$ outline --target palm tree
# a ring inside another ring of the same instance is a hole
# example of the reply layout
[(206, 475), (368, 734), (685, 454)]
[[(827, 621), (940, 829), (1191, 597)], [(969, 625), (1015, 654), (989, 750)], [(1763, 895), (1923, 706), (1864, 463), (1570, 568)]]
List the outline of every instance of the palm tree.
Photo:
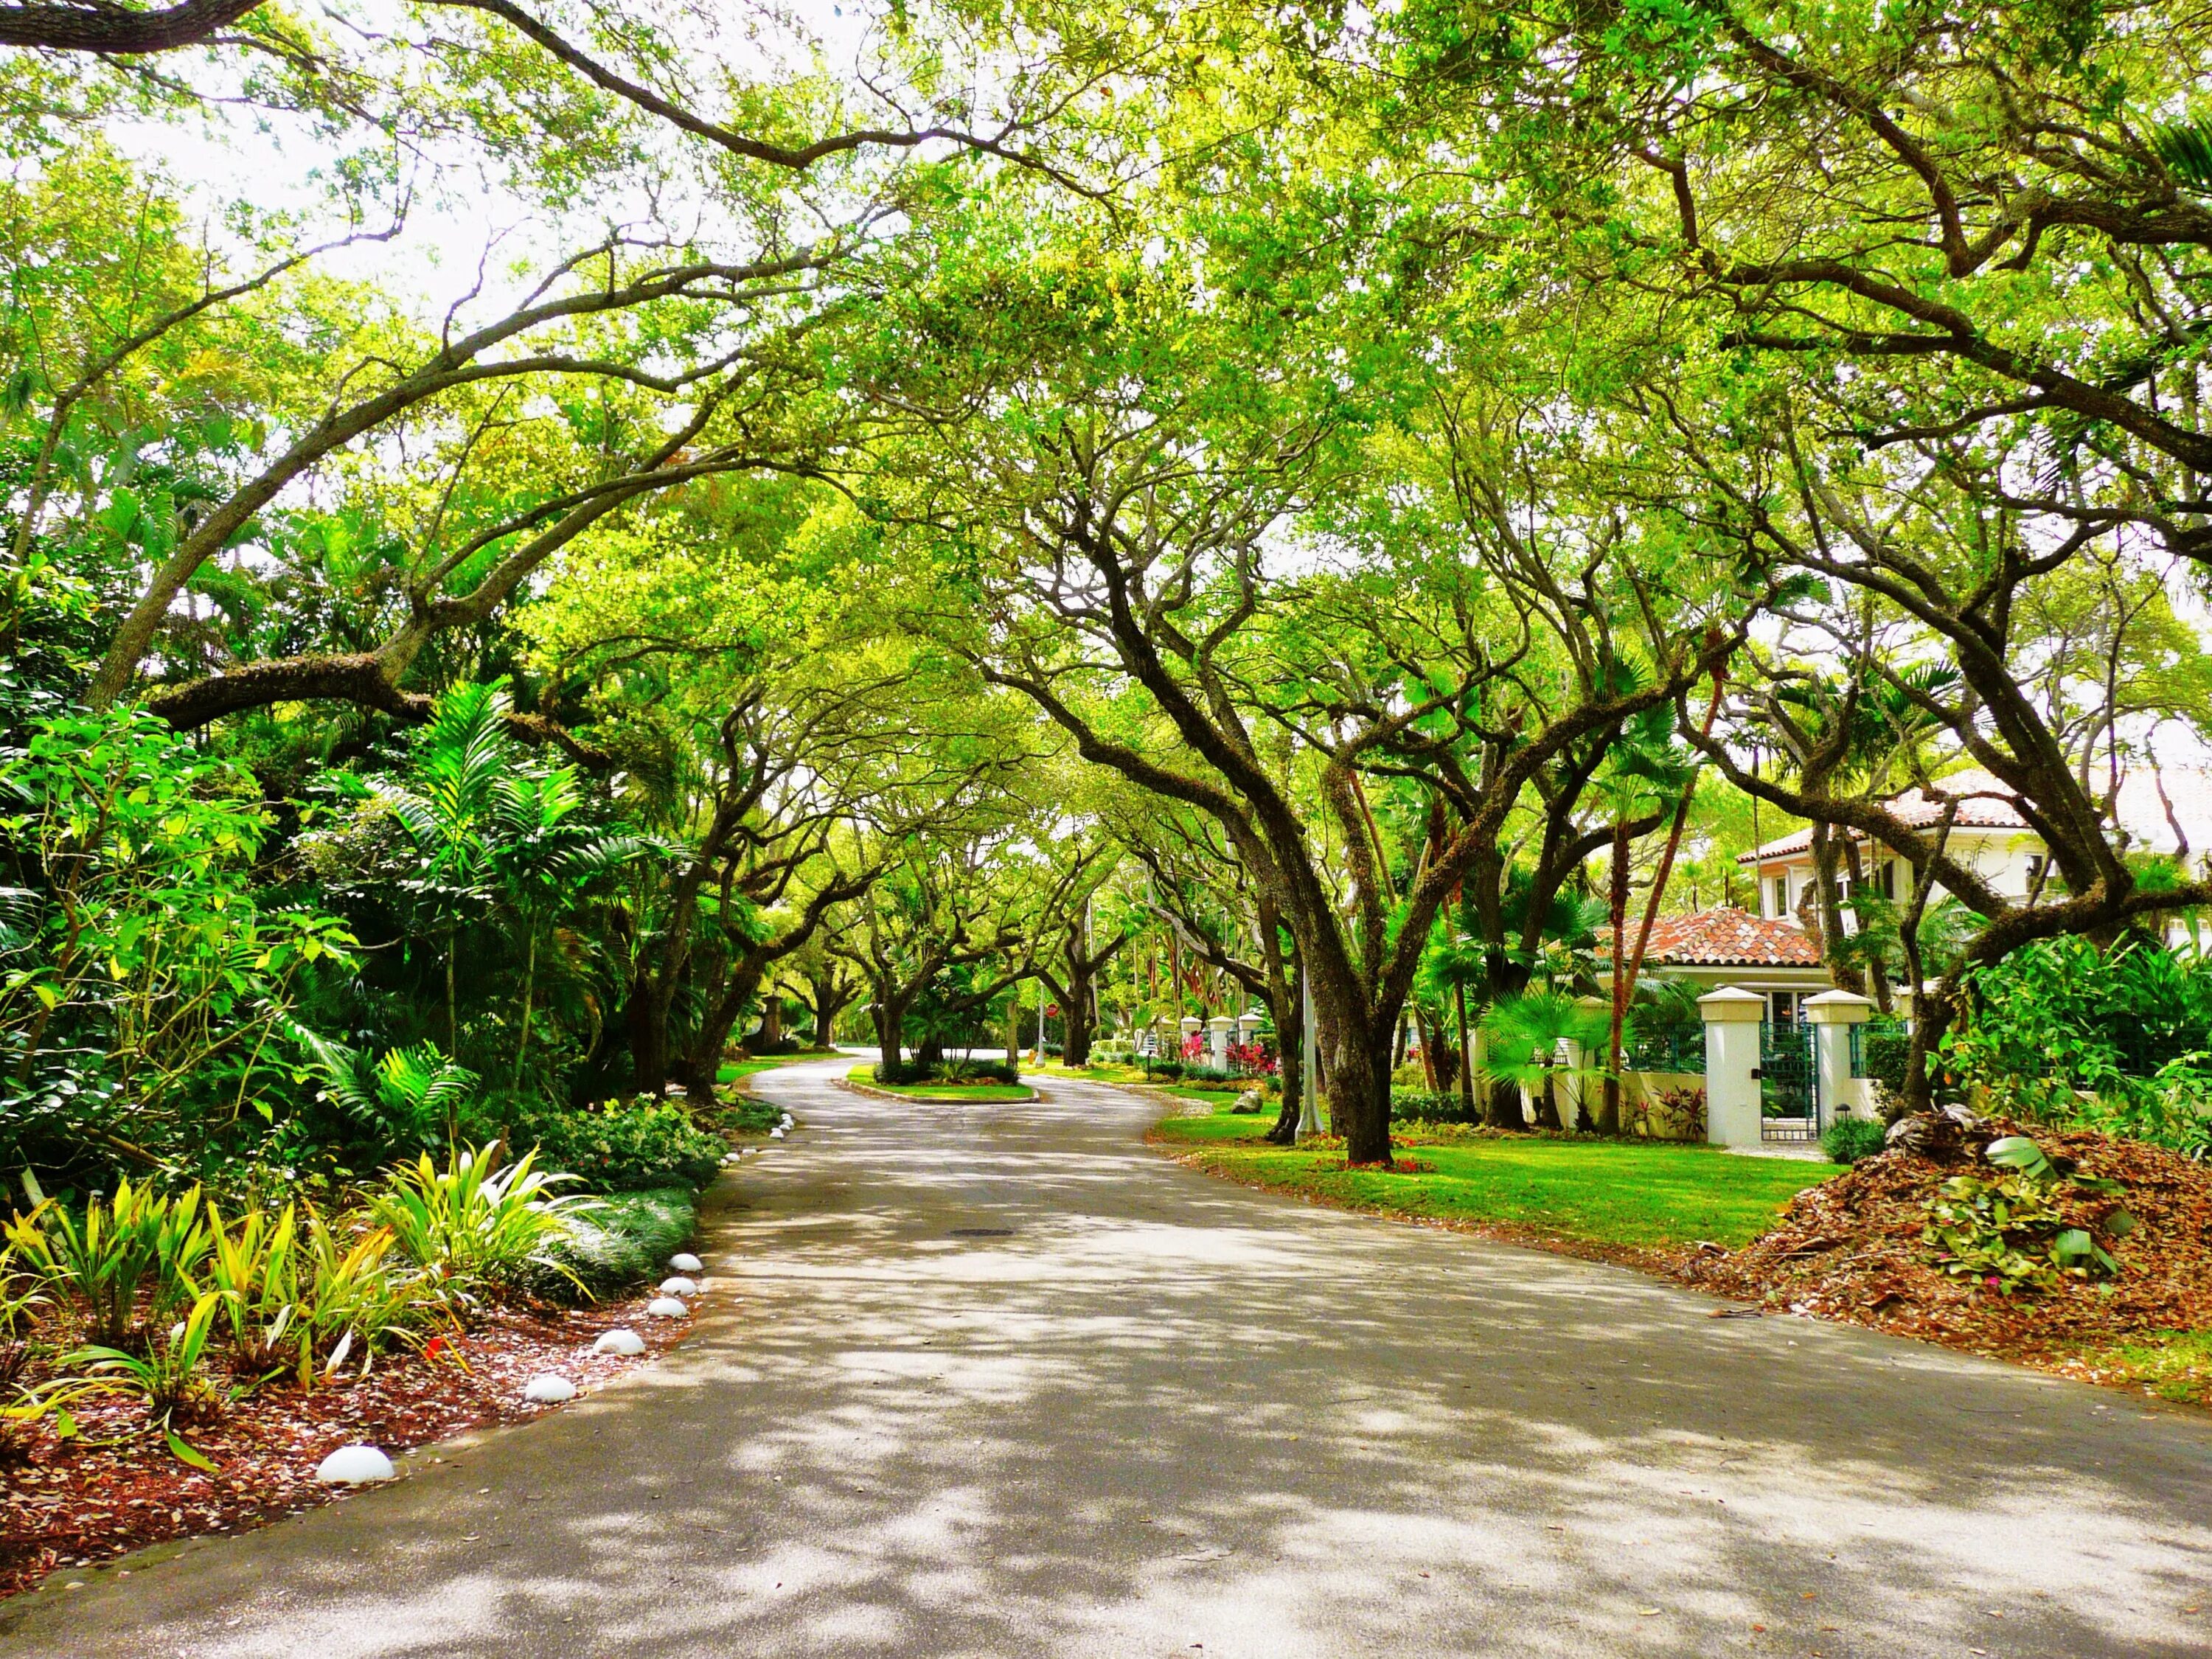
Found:
[(546, 768), (534, 761), (505, 729), (508, 702), (503, 679), (488, 685), (459, 684), (440, 696), (429, 722), (415, 735), (404, 777), (374, 779), (368, 786), (402, 824), (422, 863), (419, 873), (401, 884), (426, 900), (446, 940), (444, 974), (448, 1054), (459, 1057), (457, 963), (459, 933), (471, 921), (497, 916), (521, 949), (524, 963), (510, 1088), (519, 1089), (538, 1000), (540, 972), (564, 915), (571, 914), (604, 877), (657, 851), (659, 844), (634, 834), (609, 832), (582, 816), (583, 799), (573, 767)]
[(1695, 769), (1689, 754), (1674, 742), (1674, 710), (1663, 705), (1632, 718), (1611, 748), (1606, 769), (1594, 787), (1609, 810), (1613, 826), (1608, 907), (1611, 933), (1613, 973), (1599, 1129), (1607, 1134), (1619, 1133), (1620, 1121), (1620, 1077), (1624, 1032), (1632, 988), (1626, 939), (1632, 843), (1640, 823), (1654, 827), (1665, 813), (1677, 811), (1694, 786)]
[[(1485, 1073), (1492, 1080), (1526, 1089), (1536, 1098), (1538, 1126), (1562, 1129), (1555, 1093), (1556, 1081), (1565, 1070), (1557, 1054), (1562, 1041), (1575, 1042), (1586, 1055), (1595, 1049), (1607, 1025), (1602, 1013), (1583, 1007), (1570, 995), (1554, 989), (1523, 991), (1494, 1002), (1482, 1021), (1486, 1050)], [(1577, 1127), (1588, 1127), (1589, 1115), (1585, 1103)]]

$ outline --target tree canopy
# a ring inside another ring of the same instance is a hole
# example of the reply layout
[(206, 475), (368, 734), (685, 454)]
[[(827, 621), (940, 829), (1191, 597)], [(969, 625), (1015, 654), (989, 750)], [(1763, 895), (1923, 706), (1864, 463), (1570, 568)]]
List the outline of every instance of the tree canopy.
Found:
[[(2124, 781), (2200, 755), (2212, 714), (2202, 614), (2212, 554), (2203, 392), (2212, 169), (2202, 21), (2185, 5), (1503, 7), (843, 7), (811, 32), (769, 12), (434, 0), (390, 9), (0, 4), (0, 1162), (321, 1171), (676, 1090), (704, 1114), (737, 1046), (780, 1042), (787, 997), (899, 1064), (1058, 1028), (1069, 1060), (1202, 1013), (1261, 1017), (1284, 1063), (1281, 1132), (1318, 1085), (1353, 1162), (1383, 1160), (1406, 1030), (1501, 1127), (1609, 962), (1605, 1071), (1615, 1079), (1655, 917), (1742, 889), (1735, 856), (1786, 819), (1811, 826), (1816, 935), (1841, 983), (1916, 993), (1910, 1101), (1980, 975), (2040, 939), (2115, 943), (2212, 900), (2202, 847), (2151, 853), (2122, 822)], [(1968, 775), (2034, 830), (2049, 878), (2010, 891), (1896, 798)], [(1850, 879), (1877, 848), (1911, 872), (1901, 895)], [(1322, 1077), (1296, 1063), (1310, 1003)]]

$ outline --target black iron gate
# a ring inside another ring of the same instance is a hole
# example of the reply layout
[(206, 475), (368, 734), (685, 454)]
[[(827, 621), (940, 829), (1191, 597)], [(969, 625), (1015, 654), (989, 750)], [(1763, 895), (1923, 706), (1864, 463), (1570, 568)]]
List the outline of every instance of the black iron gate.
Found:
[(1771, 1141), (1812, 1141), (1819, 1139), (1820, 1129), (1813, 1028), (1802, 1023), (1781, 1025), (1762, 1021), (1759, 1068), (1762, 1139)]

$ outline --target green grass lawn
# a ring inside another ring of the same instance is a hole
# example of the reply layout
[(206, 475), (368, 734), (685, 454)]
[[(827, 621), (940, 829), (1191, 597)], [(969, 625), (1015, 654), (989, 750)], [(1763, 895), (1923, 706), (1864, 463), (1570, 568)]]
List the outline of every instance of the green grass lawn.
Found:
[(2083, 1345), (2074, 1356), (2100, 1382), (2141, 1389), (2172, 1401), (2212, 1406), (2212, 1331), (2162, 1331), (2142, 1334), (2107, 1346)]
[(1094, 1062), (1081, 1067), (1070, 1067), (1057, 1060), (1047, 1060), (1040, 1066), (1030, 1066), (1030, 1071), (1048, 1075), (1114, 1084), (1143, 1083), (1146, 1076), (1141, 1066), (1119, 1063)]
[(959, 1102), (967, 1101), (1019, 1101), (1035, 1098), (1034, 1091), (1025, 1085), (995, 1083), (956, 1084), (933, 1082), (916, 1085), (889, 1085), (878, 1082), (874, 1076), (874, 1062), (864, 1062), (848, 1070), (848, 1079), (890, 1094), (921, 1101)]
[[(1176, 1083), (1154, 1085), (1162, 1093), (1177, 1098), (1213, 1104), (1224, 1109), (1247, 1091), (1241, 1088), (1222, 1085), (1201, 1085)], [(1267, 1106), (1263, 1115), (1271, 1122), (1279, 1105), (1279, 1098), (1267, 1096)]]
[(828, 1057), (832, 1051), (805, 1051), (794, 1054), (724, 1062), (717, 1071), (718, 1083), (728, 1084), (742, 1077), (805, 1061)]
[(1340, 1150), (1276, 1148), (1260, 1144), (1272, 1118), (1220, 1115), (1166, 1119), (1157, 1129), (1158, 1140), (1195, 1155), (1200, 1166), (1233, 1178), (1381, 1212), (1532, 1228), (1576, 1240), (1653, 1248), (1710, 1240), (1733, 1249), (1763, 1233), (1794, 1194), (1840, 1171), (1838, 1167), (1802, 1161), (1741, 1157), (1701, 1146), (1504, 1137), (1407, 1147), (1404, 1155), (1433, 1166), (1433, 1172), (1401, 1174), (1345, 1170)]

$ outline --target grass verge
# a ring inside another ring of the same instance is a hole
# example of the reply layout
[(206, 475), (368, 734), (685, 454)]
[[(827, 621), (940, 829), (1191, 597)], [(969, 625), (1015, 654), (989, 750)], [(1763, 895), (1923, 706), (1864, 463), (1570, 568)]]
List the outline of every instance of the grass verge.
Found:
[(2173, 1330), (2144, 1333), (2108, 1346), (2085, 1346), (2063, 1358), (2059, 1366), (2063, 1372), (2100, 1384), (2136, 1389), (2170, 1401), (2212, 1407), (2212, 1331)]
[(667, 1257), (691, 1238), (696, 1223), (696, 1195), (693, 1188), (681, 1185), (599, 1195), (595, 1208), (571, 1220), (568, 1235), (551, 1253), (595, 1294), (658, 1276)]
[(863, 1062), (847, 1073), (848, 1080), (887, 1094), (920, 1101), (955, 1102), (981, 1101), (1024, 1101), (1035, 1098), (1034, 1091), (1025, 1085), (994, 1083), (975, 1084), (951, 1084), (935, 1082), (911, 1085), (886, 1085), (875, 1080), (873, 1062)]
[(803, 1050), (791, 1054), (750, 1059), (741, 1061), (725, 1061), (717, 1071), (717, 1082), (725, 1085), (757, 1073), (799, 1063), (830, 1057), (835, 1054), (835, 1049)]
[(1831, 1166), (1787, 1160), (1738, 1158), (1704, 1146), (1520, 1137), (1425, 1142), (1418, 1133), (1399, 1136), (1417, 1170), (1406, 1173), (1345, 1170), (1341, 1149), (1269, 1147), (1261, 1140), (1273, 1119), (1219, 1112), (1212, 1115), (1169, 1118), (1150, 1137), (1198, 1168), (1250, 1185), (1297, 1194), (1348, 1208), (1508, 1231), (1593, 1245), (1650, 1252), (1708, 1241), (1734, 1249), (1765, 1231), (1796, 1193), (1839, 1172)]

